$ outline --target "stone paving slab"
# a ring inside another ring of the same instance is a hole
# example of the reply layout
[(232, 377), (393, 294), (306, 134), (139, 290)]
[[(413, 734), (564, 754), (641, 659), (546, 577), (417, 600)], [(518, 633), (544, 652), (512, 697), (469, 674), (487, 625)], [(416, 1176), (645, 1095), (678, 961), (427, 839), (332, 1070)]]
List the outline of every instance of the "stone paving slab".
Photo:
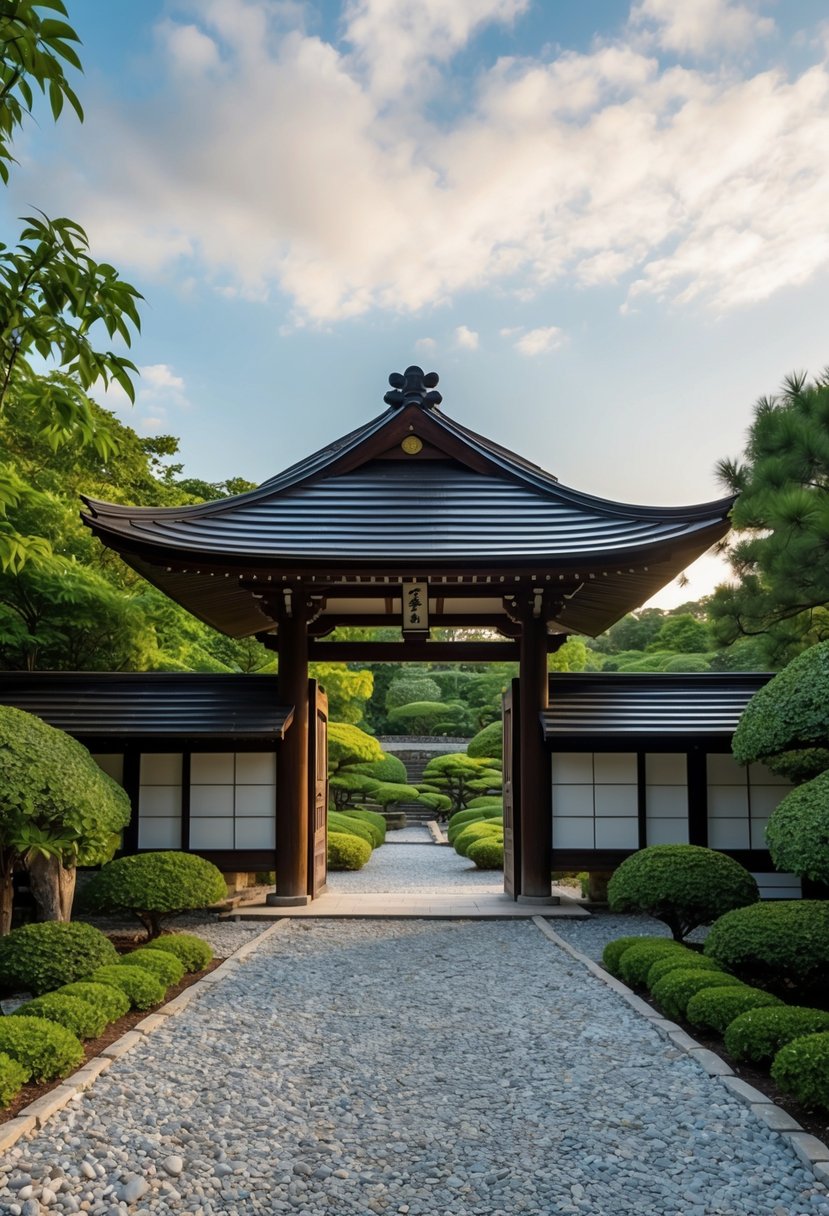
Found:
[(560, 904), (528, 905), (517, 903), (504, 893), (467, 893), (454, 891), (413, 894), (399, 892), (344, 895), (328, 891), (308, 905), (297, 907), (272, 907), (262, 904), (248, 905), (223, 914), (223, 918), (235, 921), (255, 920), (298, 919), (303, 920), (325, 918), (341, 919), (358, 918), (527, 919), (537, 916), (548, 918), (587, 918), (590, 914), (581, 904), (559, 893)]

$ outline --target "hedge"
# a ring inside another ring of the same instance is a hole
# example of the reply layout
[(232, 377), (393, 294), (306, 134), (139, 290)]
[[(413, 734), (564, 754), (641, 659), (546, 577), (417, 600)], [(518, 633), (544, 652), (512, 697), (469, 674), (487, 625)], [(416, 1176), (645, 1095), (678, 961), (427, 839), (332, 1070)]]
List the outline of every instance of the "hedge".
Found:
[(681, 953), (671, 954), (654, 962), (647, 974), (646, 981), (647, 988), (651, 990), (658, 981), (671, 971), (682, 968), (688, 970), (692, 969), (718, 972), (723, 969), (713, 960), (691, 950), (686, 950)]
[(25, 1069), (29, 1077), (38, 1083), (67, 1075), (84, 1060), (84, 1049), (76, 1036), (62, 1025), (41, 1017), (22, 1017), (13, 1015), (0, 1018), (0, 1052), (9, 1055)]
[(785, 1090), (802, 1102), (829, 1110), (829, 1032), (822, 1032), (797, 1038), (782, 1047), (775, 1057), (771, 1069), (772, 1078)]
[(85, 979), (95, 967), (117, 962), (118, 955), (113, 945), (100, 930), (82, 922), (46, 922), (23, 925), (0, 939), (0, 974), (5, 982), (36, 994), (47, 992), (78, 979)]
[(151, 972), (166, 988), (180, 982), (185, 973), (185, 968), (182, 962), (172, 954), (166, 951), (146, 948), (141, 948), (121, 957), (118, 965), (136, 966)]
[(619, 975), (624, 982), (635, 988), (641, 988), (645, 986), (648, 974), (652, 964), (666, 955), (675, 953), (679, 956), (684, 953), (684, 947), (670, 939), (655, 939), (633, 945), (623, 953), (619, 961)]
[(213, 958), (213, 951), (209, 943), (194, 935), (185, 933), (166, 933), (153, 940), (152, 947), (154, 951), (165, 951), (176, 956), (184, 966), (187, 972), (196, 972), (204, 969)]
[(118, 965), (99, 967), (89, 978), (95, 982), (107, 984), (121, 989), (129, 999), (131, 1007), (141, 1010), (149, 1008), (160, 1003), (164, 999), (166, 988), (152, 973), (137, 966)]
[(619, 978), (619, 964), (621, 957), (627, 949), (634, 945), (660, 940), (665, 941), (670, 939), (662, 938), (656, 938), (652, 936), (624, 936), (607, 943), (603, 949), (602, 960), (605, 967), (614, 977)]
[(483, 820), (483, 821), (467, 824), (454, 838), (454, 849), (460, 856), (465, 857), (469, 846), (476, 841), (487, 838), (503, 840), (503, 824), (496, 820)]
[(778, 1005), (773, 1007), (751, 1009), (740, 1015), (727, 1027), (724, 1040), (726, 1051), (736, 1059), (759, 1065), (768, 1065), (781, 1047), (798, 1037), (829, 1030), (829, 1011), (797, 1006)]
[(65, 985), (56, 990), (56, 994), (79, 998), (101, 1012), (109, 1024), (128, 1013), (130, 1007), (129, 999), (121, 989), (108, 984), (86, 981), (80, 981)]
[(704, 953), (744, 980), (785, 994), (798, 993), (803, 998), (812, 993), (826, 993), (829, 982), (829, 901), (799, 900), (769, 902), (732, 911), (721, 917), (712, 927), (704, 944)]
[(783, 1005), (780, 999), (763, 990), (734, 983), (732, 978), (733, 986), (711, 987), (703, 989), (692, 996), (686, 1006), (685, 1017), (692, 1025), (724, 1036), (729, 1025), (740, 1015), (752, 1009), (764, 1007), (775, 1007)]
[(95, 1039), (103, 1033), (108, 1020), (101, 1009), (76, 996), (57, 991), (44, 994), (20, 1006), (15, 1012), (15, 1016), (28, 1017), (41, 1017), (65, 1027), (80, 1039)]
[(4, 1052), (0, 1052), (0, 1108), (8, 1106), (27, 1082), (31, 1075), (21, 1063)]
[(472, 861), (478, 869), (487, 870), (499, 870), (504, 868), (504, 850), (503, 839), (490, 838), (483, 838), (472, 843), (467, 850), (467, 857)]
[(679, 969), (670, 972), (655, 984), (651, 992), (651, 996), (658, 1007), (671, 1019), (684, 1018), (688, 1002), (696, 993), (709, 988), (739, 986), (739, 981), (732, 975), (695, 969), (683, 970)]
[(353, 834), (334, 831), (328, 831), (328, 869), (334, 871), (360, 870), (371, 857), (371, 845), (363, 839)]
[(775, 869), (785, 872), (789, 871), (818, 883), (829, 885), (829, 772), (825, 772), (807, 783), (796, 788), (784, 798), (773, 811), (766, 828), (765, 836)]

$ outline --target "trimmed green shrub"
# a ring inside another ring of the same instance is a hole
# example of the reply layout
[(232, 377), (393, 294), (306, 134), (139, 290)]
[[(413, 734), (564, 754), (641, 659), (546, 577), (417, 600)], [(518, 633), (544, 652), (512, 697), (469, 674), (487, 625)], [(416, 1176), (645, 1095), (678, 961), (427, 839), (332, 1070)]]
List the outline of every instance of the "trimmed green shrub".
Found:
[(339, 769), (340, 767), (374, 763), (382, 759), (384, 753), (376, 739), (352, 724), (331, 721), (328, 727), (328, 764), (331, 771)]
[(503, 808), (503, 800), (501, 796), (495, 795), (481, 795), (469, 801), (467, 809), (489, 808), (492, 807), (496, 808), (501, 812)]
[(118, 964), (99, 968), (89, 977), (93, 982), (107, 984), (122, 990), (129, 999), (132, 1008), (143, 1010), (158, 1004), (164, 999), (166, 989), (156, 976), (141, 967)]
[(793, 991), (804, 997), (826, 991), (829, 984), (829, 901), (799, 900), (769, 902), (728, 912), (712, 926), (704, 946), (704, 953), (742, 979), (786, 994)]
[(766, 828), (765, 835), (774, 867), (783, 872), (789, 871), (818, 883), (829, 885), (829, 772), (825, 772), (809, 782), (796, 788), (784, 798), (773, 811)]
[(227, 886), (219, 870), (210, 862), (194, 854), (165, 851), (122, 857), (105, 865), (87, 884), (84, 895), (90, 907), (106, 912), (129, 912), (136, 916), (144, 926), (151, 940), (160, 934), (163, 921), (182, 912), (206, 907), (226, 898)]
[(424, 786), (420, 786), (418, 789), (417, 803), (424, 806), (434, 811), (437, 816), (444, 817), (447, 811), (451, 809), (452, 803), (451, 799), (442, 793), (426, 790)]
[(48, 1081), (68, 1074), (84, 1060), (84, 1050), (78, 1038), (65, 1027), (46, 1018), (12, 1016), (0, 1018), (0, 1052), (5, 1053), (17, 1061), (35, 1082)]
[(111, 942), (100, 930), (82, 922), (45, 922), (22, 925), (0, 940), (0, 982), (11, 987), (19, 987), (37, 994), (47, 992), (73, 980), (86, 978), (92, 969), (117, 961), (117, 953)]
[(152, 973), (166, 988), (180, 982), (185, 973), (185, 968), (182, 962), (172, 954), (162, 950), (141, 948), (121, 957), (118, 965), (137, 966)]
[(368, 842), (352, 834), (328, 830), (328, 867), (330, 871), (360, 870), (370, 858), (372, 850)]
[(6, 1107), (16, 1096), (29, 1079), (31, 1075), (22, 1064), (4, 1052), (0, 1052), (0, 1108)]
[(351, 819), (343, 812), (329, 811), (328, 816), (328, 823), (329, 831), (350, 834), (366, 842), (373, 851), (375, 834), (369, 824), (359, 820)]
[(735, 1018), (749, 1010), (762, 1007), (781, 1006), (780, 998), (762, 990), (738, 984), (727, 986), (702, 989), (691, 997), (686, 1006), (686, 1019), (694, 1026), (723, 1035), (730, 1024)]
[(107, 1024), (107, 1019), (102, 1011), (78, 997), (59, 992), (51, 992), (35, 998), (21, 1006), (15, 1012), (15, 1016), (44, 1018), (67, 1028), (80, 1039), (95, 1039), (102, 1034)]
[(654, 962), (669, 954), (675, 953), (679, 956), (684, 955), (684, 949), (680, 944), (666, 938), (652, 940), (631, 946), (622, 955), (619, 961), (619, 977), (633, 988), (644, 988), (649, 971)]
[(347, 816), (363, 821), (377, 830), (380, 834), (380, 845), (385, 841), (387, 829), (387, 825), (385, 817), (378, 812), (361, 807), (359, 808), (351, 808), (346, 812)]
[(367, 829), (370, 834), (370, 842), (373, 848), (379, 847), (383, 844), (385, 833), (378, 828), (375, 824), (362, 819), (354, 812), (351, 811), (341, 812), (347, 820), (353, 818), (355, 822)]
[(499, 759), (503, 753), (503, 726), (500, 720), (483, 728), (470, 740), (467, 746), (467, 754), (471, 757), (477, 759), (490, 757)]
[(123, 991), (110, 985), (86, 981), (80, 981), (65, 985), (55, 991), (59, 994), (79, 998), (103, 1014), (107, 1023), (115, 1022), (129, 1011), (130, 1001)]
[(671, 971), (680, 968), (721, 972), (722, 968), (714, 960), (690, 950), (681, 952), (672, 953), (654, 962), (647, 973), (646, 982), (647, 989), (651, 990), (660, 979)]
[(678, 969), (670, 972), (655, 984), (651, 992), (651, 997), (659, 1008), (671, 1019), (684, 1017), (688, 1002), (696, 993), (709, 988), (739, 986), (739, 982), (733, 975), (696, 969)]
[(487, 870), (502, 870), (504, 865), (504, 850), (503, 837), (499, 838), (485, 838), (475, 841), (469, 846), (466, 856), (472, 861), (478, 869)]
[(778, 1005), (773, 1007), (751, 1009), (741, 1014), (730, 1023), (725, 1033), (725, 1048), (735, 1059), (759, 1065), (768, 1065), (782, 1047), (796, 1038), (816, 1033), (829, 1031), (829, 1011), (797, 1006)]
[(827, 714), (829, 699), (829, 642), (819, 642), (801, 653), (752, 696), (741, 716), (732, 740), (733, 755), (739, 763), (763, 762), (771, 769), (797, 783), (809, 780), (829, 768), (829, 734)]
[(469, 846), (475, 841), (486, 838), (490, 838), (503, 840), (503, 824), (495, 820), (484, 820), (484, 821), (468, 824), (458, 833), (453, 842), (455, 850), (459, 855), (465, 857)]
[(664, 937), (644, 936), (625, 936), (608, 942), (603, 949), (602, 960), (604, 966), (614, 977), (619, 978), (619, 963), (622, 956), (631, 946), (654, 941), (665, 941), (670, 940)]
[(396, 755), (384, 752), (379, 760), (357, 763), (340, 770), (343, 773), (356, 773), (370, 777), (380, 782), (407, 783), (407, 771), (405, 765)]
[(681, 940), (700, 925), (707, 924), (732, 909), (756, 902), (759, 897), (757, 885), (750, 873), (737, 862), (722, 853), (699, 846), (678, 844), (650, 846), (628, 857), (615, 871), (608, 884), (608, 899), (611, 912), (647, 913), (668, 925), (675, 940)]
[(165, 933), (153, 941), (153, 950), (160, 951), (165, 951), (176, 956), (183, 964), (186, 971), (192, 973), (204, 969), (213, 958), (213, 951), (209, 943), (194, 935), (185, 933)]
[(802, 1102), (829, 1110), (829, 1032), (822, 1032), (797, 1038), (782, 1047), (775, 1057), (771, 1069), (771, 1076), (781, 1088), (791, 1093)]

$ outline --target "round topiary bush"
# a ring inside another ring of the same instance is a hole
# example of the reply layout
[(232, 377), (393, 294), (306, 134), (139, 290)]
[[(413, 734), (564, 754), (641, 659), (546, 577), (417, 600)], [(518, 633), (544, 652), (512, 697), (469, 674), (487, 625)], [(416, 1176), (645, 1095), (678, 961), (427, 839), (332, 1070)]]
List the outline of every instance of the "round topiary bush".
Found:
[(185, 972), (184, 964), (173, 955), (165, 951), (147, 948), (133, 951), (119, 959), (119, 965), (137, 966), (149, 971), (158, 978), (165, 988), (180, 982)]
[(618, 963), (619, 978), (632, 987), (641, 989), (645, 986), (648, 974), (653, 963), (669, 954), (683, 957), (686, 948), (670, 939), (655, 939), (630, 946), (622, 955)]
[(656, 938), (652, 936), (624, 936), (607, 943), (603, 949), (602, 958), (603, 965), (614, 977), (619, 978), (619, 964), (621, 957), (631, 946), (656, 940), (668, 940), (664, 938)]
[(725, 1048), (735, 1059), (759, 1065), (768, 1065), (782, 1047), (796, 1038), (815, 1033), (829, 1031), (829, 1011), (797, 1006), (778, 1005), (773, 1007), (751, 1009), (741, 1014), (728, 1025), (724, 1038)]
[(755, 903), (759, 897), (757, 885), (750, 873), (736, 861), (719, 852), (698, 845), (652, 845), (628, 857), (615, 871), (608, 884), (609, 909), (614, 912), (648, 914), (668, 925), (674, 938), (679, 941), (700, 925), (707, 924), (732, 909)]
[(30, 1078), (31, 1074), (21, 1064), (6, 1053), (0, 1052), (0, 1108), (6, 1107), (17, 1095)]
[(162, 935), (153, 941), (153, 950), (167, 952), (176, 956), (183, 965), (186, 971), (192, 973), (204, 969), (213, 958), (213, 951), (209, 943), (194, 935), (183, 933)]
[(95, 1039), (102, 1034), (107, 1024), (107, 1018), (99, 1007), (94, 1007), (81, 998), (60, 992), (51, 992), (35, 998), (21, 1006), (15, 1012), (15, 1016), (45, 1018), (67, 1028), (80, 1039)]
[(158, 937), (163, 921), (182, 912), (203, 908), (226, 898), (227, 886), (219, 870), (210, 862), (193, 854), (169, 851), (148, 853), (119, 858), (105, 865), (87, 884), (85, 895), (89, 907), (106, 912), (130, 912), (144, 924), (149, 938)]
[(328, 821), (329, 831), (353, 835), (365, 841), (373, 851), (375, 834), (370, 825), (357, 819), (350, 819), (344, 812), (331, 811), (328, 815)]
[(59, 994), (78, 998), (102, 1013), (107, 1023), (114, 1022), (129, 1012), (130, 1001), (123, 991), (110, 985), (86, 981), (80, 981), (60, 987), (55, 991)]
[(348, 871), (362, 869), (371, 856), (372, 850), (371, 845), (366, 841), (355, 835), (334, 831), (328, 831), (328, 868), (332, 871)]
[(0, 1053), (6, 1053), (18, 1062), (35, 1082), (48, 1081), (60, 1076), (65, 1076), (84, 1060), (84, 1050), (78, 1038), (65, 1027), (46, 1018), (12, 1016), (0, 1018)]
[(111, 942), (100, 930), (82, 922), (45, 922), (23, 925), (0, 940), (0, 982), (5, 985), (22, 988), (37, 994), (53, 990), (63, 984), (87, 977), (94, 968), (117, 961), (117, 953)]
[(765, 835), (774, 867), (783, 872), (789, 871), (818, 883), (829, 886), (829, 770), (789, 793), (773, 811), (766, 828)]
[(363, 822), (370, 826), (379, 834), (379, 838), (374, 846), (377, 847), (385, 842), (387, 827), (387, 823), (384, 815), (378, 812), (369, 810), (363, 807), (351, 808), (344, 813), (350, 818), (353, 818)]
[(781, 1088), (791, 1093), (802, 1102), (829, 1110), (829, 1031), (796, 1038), (780, 1049), (774, 1059), (771, 1070), (772, 1077)]
[(652, 999), (668, 1018), (675, 1019), (684, 1017), (688, 1002), (697, 992), (710, 988), (739, 986), (739, 982), (733, 975), (696, 969), (683, 970), (678, 969), (670, 972), (655, 984), (651, 992)]
[(93, 982), (107, 984), (122, 990), (129, 999), (131, 1007), (141, 1010), (149, 1008), (160, 1003), (164, 999), (166, 988), (151, 972), (139, 967), (118, 964), (99, 968), (89, 977)]
[(722, 970), (720, 966), (712, 960), (703, 955), (687, 949), (682, 953), (672, 953), (663, 958), (658, 959), (649, 969), (646, 979), (646, 987), (651, 991), (657, 982), (671, 971), (676, 969), (713, 971), (718, 972)]
[(705, 954), (742, 979), (786, 994), (797, 993), (800, 999), (825, 995), (829, 990), (829, 901), (801, 900), (768, 902), (728, 912), (712, 926), (704, 946)]
[(783, 1005), (780, 999), (765, 991), (736, 983), (730, 987), (726, 986), (702, 989), (691, 997), (686, 1006), (686, 1019), (694, 1026), (723, 1036), (729, 1025), (740, 1015), (751, 1009)]
[(454, 850), (462, 857), (467, 856), (467, 851), (471, 844), (479, 840), (489, 838), (503, 840), (503, 823), (493, 819), (467, 824), (457, 835), (454, 840)]
[(362, 818), (358, 811), (349, 810), (342, 812), (343, 818), (347, 820), (353, 820), (355, 824), (359, 824), (362, 828), (367, 829), (370, 835), (370, 842), (373, 848), (379, 847), (384, 843), (385, 835), (385, 829), (380, 829), (377, 825)]
[(504, 851), (503, 838), (485, 838), (474, 842), (468, 847), (467, 856), (479, 870), (502, 870), (504, 863)]
[(467, 746), (467, 753), (470, 757), (478, 759), (483, 758), (500, 758), (503, 753), (503, 723), (499, 720), (481, 729), (469, 742)]

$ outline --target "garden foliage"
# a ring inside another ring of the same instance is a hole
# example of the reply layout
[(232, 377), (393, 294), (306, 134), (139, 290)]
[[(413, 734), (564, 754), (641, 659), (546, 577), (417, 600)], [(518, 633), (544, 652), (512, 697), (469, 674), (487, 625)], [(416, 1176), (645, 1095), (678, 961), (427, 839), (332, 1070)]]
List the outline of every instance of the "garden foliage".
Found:
[(166, 987), (154, 974), (138, 966), (120, 963), (115, 965), (100, 967), (90, 974), (89, 979), (94, 982), (109, 985), (121, 989), (129, 999), (131, 1007), (142, 1010), (158, 1004), (164, 999)]
[(780, 1049), (774, 1059), (771, 1070), (772, 1077), (781, 1088), (791, 1093), (799, 1100), (811, 1106), (817, 1106), (824, 1110), (829, 1110), (829, 1032), (819, 1032), (794, 1039)]
[(184, 933), (165, 933), (153, 940), (153, 951), (165, 951), (176, 956), (184, 966), (186, 971), (191, 973), (204, 969), (213, 958), (213, 952), (209, 943), (195, 935)]
[(130, 1005), (129, 1000), (123, 991), (108, 984), (97, 983), (90, 981), (77, 981), (57, 988), (56, 994), (77, 997), (102, 1013), (108, 1023), (114, 1022), (129, 1012)]
[(768, 1065), (781, 1047), (797, 1038), (816, 1033), (829, 1031), (829, 1011), (797, 1006), (778, 1005), (773, 1007), (751, 1009), (741, 1014), (728, 1025), (724, 1037), (725, 1049), (736, 1059), (758, 1065)]
[(798, 900), (769, 902), (734, 910), (724, 915), (712, 926), (704, 946), (705, 954), (742, 979), (780, 992), (805, 998), (829, 990), (829, 901)]
[(675, 940), (681, 940), (698, 926), (707, 924), (732, 909), (756, 902), (759, 897), (757, 885), (750, 873), (736, 861), (719, 852), (698, 846), (677, 844), (649, 846), (625, 859), (613, 874), (608, 884), (608, 897), (611, 911), (649, 914), (667, 924)]
[(107, 937), (93, 926), (80, 922), (44, 922), (21, 926), (0, 940), (0, 979), (4, 984), (40, 994), (76, 980), (86, 978), (95, 967), (116, 962), (118, 957), (114, 947)]
[(691, 997), (686, 1006), (686, 1019), (694, 1026), (723, 1036), (729, 1025), (740, 1015), (752, 1009), (764, 1007), (780, 1007), (782, 1003), (779, 998), (763, 990), (742, 985), (732, 979), (733, 986), (711, 987), (700, 990)]
[(4, 1052), (0, 1052), (0, 1108), (6, 1107), (16, 1097), (20, 1090), (29, 1080), (31, 1075), (23, 1065)]
[(80, 997), (58, 991), (47, 993), (32, 1000), (19, 1007), (15, 1012), (15, 1016), (44, 1018), (67, 1028), (80, 1039), (95, 1039), (103, 1033), (108, 1020), (101, 1009), (90, 1004)]
[(668, 938), (658, 938), (630, 946), (621, 956), (618, 966), (620, 978), (626, 983), (635, 988), (644, 988), (652, 964), (668, 955), (675, 955), (679, 958), (684, 957), (684, 947)]
[(502, 870), (504, 865), (504, 849), (503, 836), (499, 837), (484, 837), (473, 842), (469, 847), (466, 855), (472, 861), (478, 869), (487, 870)]
[(225, 898), (227, 894), (226, 884), (219, 870), (210, 862), (194, 854), (169, 851), (139, 854), (120, 858), (104, 866), (88, 883), (85, 894), (89, 907), (106, 912), (129, 912), (136, 916), (144, 926), (150, 939), (157, 937), (165, 920), (182, 912), (206, 907)]
[(371, 846), (368, 842), (353, 834), (329, 830), (328, 837), (328, 868), (332, 871), (359, 870), (364, 866), (371, 856)]
[(19, 1063), (31, 1079), (37, 1082), (46, 1081), (66, 1075), (80, 1064), (84, 1058), (83, 1048), (77, 1037), (68, 1029), (52, 1021), (38, 1017), (22, 1017), (14, 1015), (0, 1018), (0, 1052), (9, 1055)]
[(179, 983), (185, 974), (184, 964), (172, 954), (166, 951), (147, 948), (135, 950), (124, 956), (119, 961), (120, 965), (138, 966), (152, 973), (166, 987)]
[(683, 970), (679, 969), (670, 972), (655, 984), (650, 993), (654, 1001), (667, 1017), (674, 1020), (685, 1017), (687, 1005), (692, 996), (701, 991), (714, 988), (724, 987), (731, 988), (739, 985), (739, 981), (733, 975), (696, 969)]
[(781, 872), (793, 872), (801, 877), (829, 886), (829, 771), (796, 788), (781, 801), (773, 811), (766, 828), (766, 839), (773, 863)]

